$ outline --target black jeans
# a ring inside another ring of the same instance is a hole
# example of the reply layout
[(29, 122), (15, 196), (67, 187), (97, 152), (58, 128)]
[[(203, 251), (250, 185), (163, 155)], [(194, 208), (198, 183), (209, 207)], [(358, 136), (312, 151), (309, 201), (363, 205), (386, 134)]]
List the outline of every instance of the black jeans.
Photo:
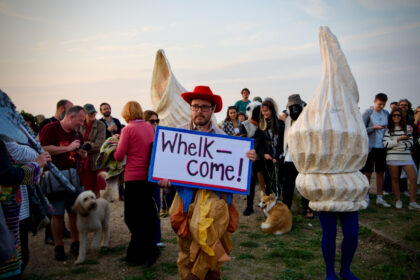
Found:
[(159, 250), (156, 244), (157, 227), (156, 226), (156, 219), (158, 219), (158, 209), (153, 197), (153, 195), (156, 184), (145, 181), (125, 181), (125, 188), (124, 213), (124, 219), (127, 226), (131, 233), (131, 238), (127, 250), (126, 261), (138, 264), (142, 264), (151, 259), (155, 258), (159, 254)]
[[(291, 209), (292, 204), (293, 200), (293, 196), (295, 187), (295, 183), (298, 172), (293, 162), (284, 162), (283, 169), (283, 203), (284, 203)], [(309, 208), (309, 201), (302, 196), (302, 207), (304, 211), (306, 211), (311, 208)]]

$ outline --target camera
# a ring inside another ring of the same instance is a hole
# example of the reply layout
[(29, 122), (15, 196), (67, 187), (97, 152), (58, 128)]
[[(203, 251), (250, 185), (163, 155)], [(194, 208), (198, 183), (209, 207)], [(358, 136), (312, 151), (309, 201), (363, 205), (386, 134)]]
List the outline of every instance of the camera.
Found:
[(89, 152), (92, 148), (92, 147), (90, 143), (86, 143), (82, 145), (81, 144), (80, 149), (86, 150), (84, 151)]

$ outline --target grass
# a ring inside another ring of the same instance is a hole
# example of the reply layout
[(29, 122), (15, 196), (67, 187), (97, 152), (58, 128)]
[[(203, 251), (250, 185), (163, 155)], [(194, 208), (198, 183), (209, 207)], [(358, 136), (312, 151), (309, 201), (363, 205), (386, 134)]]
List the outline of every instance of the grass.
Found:
[(101, 248), (99, 253), (102, 255), (113, 255), (120, 254), (125, 251), (127, 247), (125, 246), (117, 246), (115, 247)]
[(235, 258), (238, 260), (252, 260), (256, 259), (254, 255), (247, 253), (242, 253), (244, 254), (240, 254)]
[[(237, 232), (233, 233), (234, 248), (231, 254), (232, 260), (222, 266), (224, 280), (288, 279), (305, 279), (310, 280), (325, 279), (325, 268), (321, 248), (322, 232), (318, 218), (311, 220), (301, 217), (299, 208), (293, 214), (293, 227), (291, 232), (280, 236), (263, 233), (260, 228), (262, 213), (255, 213), (248, 218), (240, 217), (240, 223)], [(420, 279), (420, 252), (416, 253), (412, 250), (420, 250), (420, 224), (419, 213), (405, 209), (397, 210), (393, 207), (389, 208), (378, 207), (372, 198), (369, 208), (359, 212), (359, 245), (352, 264), (352, 270), (359, 279)], [(152, 268), (141, 267), (128, 267), (124, 261), (126, 246), (116, 246), (101, 250), (97, 260), (88, 260), (81, 266), (76, 266), (70, 263), (55, 270), (40, 272), (33, 274), (25, 274), (23, 279), (27, 280), (78, 279), (104, 279), (112, 269), (120, 271), (114, 279), (137, 280), (172, 280), (179, 279), (176, 262), (178, 249), (175, 234), (171, 231), (165, 231), (161, 240), (169, 245), (162, 251), (162, 256)], [(341, 243), (342, 237), (341, 226), (337, 227), (336, 271), (340, 270)], [(378, 237), (377, 232), (383, 232), (399, 241), (398, 245), (393, 245), (391, 241)], [(386, 200), (393, 204), (393, 198), (387, 196)], [(238, 211), (242, 210), (244, 206), (238, 204)], [(407, 247), (399, 246), (406, 243)], [(297, 200), (299, 206), (301, 200)]]
[(241, 242), (239, 245), (243, 247), (251, 248), (255, 248), (259, 247), (259, 244), (255, 242), (251, 241), (247, 241), (245, 242)]
[(85, 267), (79, 267), (74, 269), (73, 269), (69, 272), (72, 274), (81, 274), (85, 273), (89, 271), (89, 269)]
[(166, 274), (171, 275), (177, 275), (178, 271), (176, 262), (170, 262), (172, 263), (167, 262), (159, 264), (161, 265), (161, 271)]

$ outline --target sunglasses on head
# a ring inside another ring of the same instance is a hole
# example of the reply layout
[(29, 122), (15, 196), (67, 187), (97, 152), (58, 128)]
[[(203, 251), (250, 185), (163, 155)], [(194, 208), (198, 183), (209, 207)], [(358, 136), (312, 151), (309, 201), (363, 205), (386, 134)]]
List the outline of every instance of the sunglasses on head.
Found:
[(148, 121), (152, 124), (156, 124), (154, 123), (159, 124), (159, 121), (161, 120), (157, 119), (152, 119)]

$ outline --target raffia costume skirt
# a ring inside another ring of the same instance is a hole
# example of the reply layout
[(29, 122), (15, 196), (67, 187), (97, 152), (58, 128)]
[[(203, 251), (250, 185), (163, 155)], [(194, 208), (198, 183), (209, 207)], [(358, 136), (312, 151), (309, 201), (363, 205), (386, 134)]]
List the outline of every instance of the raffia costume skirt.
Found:
[(199, 279), (204, 280), (208, 271), (217, 271), (221, 274), (221, 267), (223, 263), (230, 260), (229, 255), (233, 248), (233, 242), (230, 235), (236, 230), (239, 219), (239, 215), (234, 204), (233, 199), (230, 206), (213, 191), (198, 189), (193, 200), (188, 209), (186, 214), (183, 209), (183, 203), (177, 192), (170, 210), (172, 227), (177, 234), (179, 253), (177, 262), (180, 279), (183, 280), (191, 273), (198, 277)]

